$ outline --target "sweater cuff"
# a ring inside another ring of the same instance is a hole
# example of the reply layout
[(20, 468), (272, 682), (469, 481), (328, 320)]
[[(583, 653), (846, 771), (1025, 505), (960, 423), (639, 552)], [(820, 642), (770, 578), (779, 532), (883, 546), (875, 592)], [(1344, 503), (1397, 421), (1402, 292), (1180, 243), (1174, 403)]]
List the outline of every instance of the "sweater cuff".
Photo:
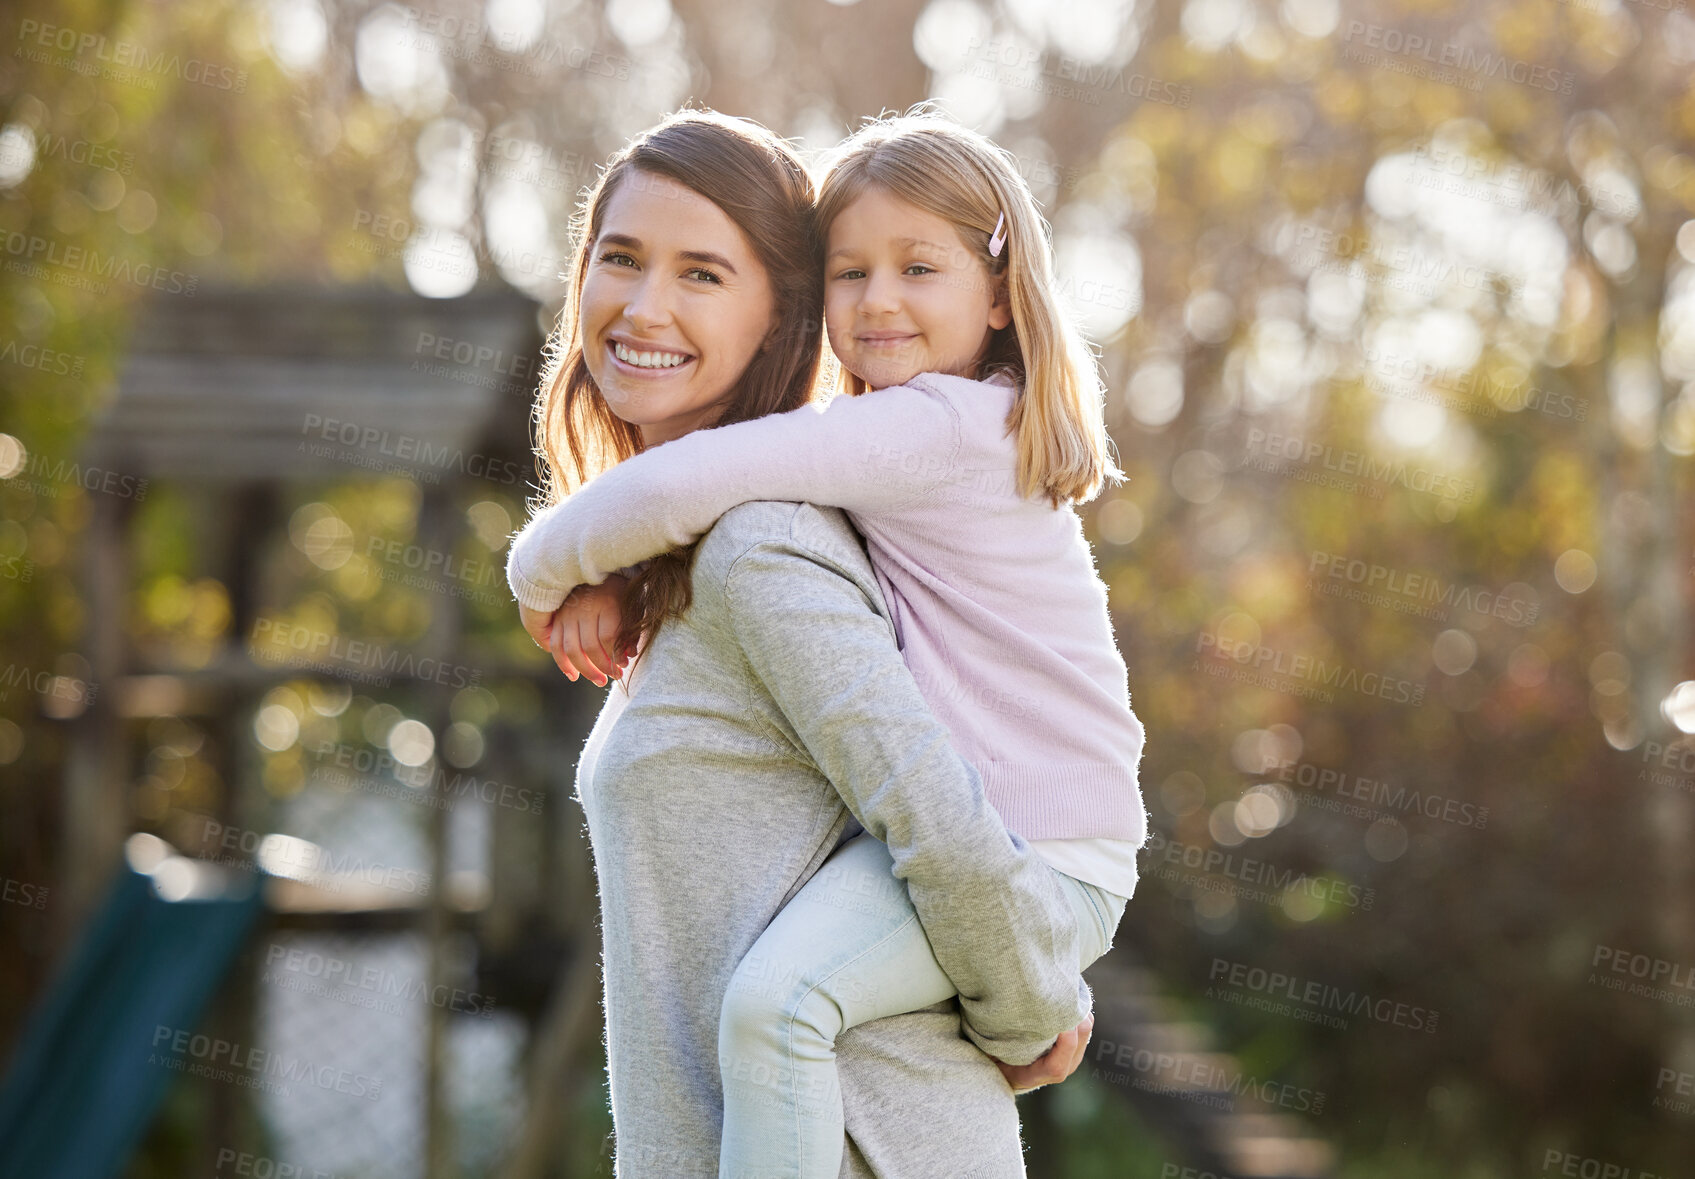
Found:
[[(962, 1003), (961, 1014), (961, 1030), (963, 1035), (993, 1059), (1014, 1067), (1031, 1064), (1051, 1050), (1058, 1040), (1055, 1036), (1034, 1039), (1023, 1037), (992, 1038), (984, 1035), (972, 1024)], [(1093, 1011), (1093, 994), (1086, 981), (1078, 976), (1078, 1005), (1072, 1027), (1082, 1023)]]
[(559, 609), (568, 592), (534, 582), (524, 576), (517, 568), (517, 561), (515, 553), (507, 566), (508, 584), (516, 600), (525, 607), (550, 614)]

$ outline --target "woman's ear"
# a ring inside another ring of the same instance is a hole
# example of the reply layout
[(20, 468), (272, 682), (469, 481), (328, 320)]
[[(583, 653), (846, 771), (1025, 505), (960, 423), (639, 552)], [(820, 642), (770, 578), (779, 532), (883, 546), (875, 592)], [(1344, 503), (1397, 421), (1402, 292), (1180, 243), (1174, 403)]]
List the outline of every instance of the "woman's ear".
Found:
[(773, 315), (771, 324), (764, 336), (758, 349), (759, 354), (767, 353), (776, 341), (783, 329), (783, 321), (781, 316)]
[(993, 297), (988, 320), (990, 327), (996, 330), (1005, 329), (1012, 321), (1012, 316), (1007, 276), (1004, 272), (994, 278)]

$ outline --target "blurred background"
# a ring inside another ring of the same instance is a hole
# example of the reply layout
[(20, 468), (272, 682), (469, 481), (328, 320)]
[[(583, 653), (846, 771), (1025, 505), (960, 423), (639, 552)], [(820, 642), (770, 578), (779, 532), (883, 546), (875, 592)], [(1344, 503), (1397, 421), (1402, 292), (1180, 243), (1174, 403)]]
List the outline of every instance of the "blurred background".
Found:
[(1109, 375), (1109, 422), (1128, 480), (1085, 509), (1148, 742), (1143, 783), (1155, 831), (1114, 951), (1090, 971), (1100, 1018), (1082, 1069), (1022, 1102), (1032, 1176), (1065, 1178), (1695, 1176), (1695, 580), (1695, 23), (1683, 0), (1508, 0), (1340, 4), (1333, 0), (517, 0), (344, 3), (338, 0), (24, 1), (0, 26), (0, 1174), (38, 1176), (553, 1177), (611, 1175), (599, 1008), (596, 900), (572, 771), (602, 692), (564, 679), (522, 633), (504, 579), (505, 544), (536, 485), (527, 420), (581, 190), (625, 139), (685, 103), (751, 116), (820, 154), (867, 116), (929, 98), (1011, 149), (1052, 224), (1061, 280)]

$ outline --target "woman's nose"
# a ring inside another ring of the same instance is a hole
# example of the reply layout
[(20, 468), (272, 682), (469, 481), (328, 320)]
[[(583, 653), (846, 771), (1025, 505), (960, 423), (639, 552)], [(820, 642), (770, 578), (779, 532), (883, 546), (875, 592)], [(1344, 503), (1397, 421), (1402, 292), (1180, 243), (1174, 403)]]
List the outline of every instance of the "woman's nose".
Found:
[(632, 292), (624, 310), (625, 318), (636, 326), (658, 326), (668, 321), (670, 314), (664, 291), (660, 284), (645, 277)]

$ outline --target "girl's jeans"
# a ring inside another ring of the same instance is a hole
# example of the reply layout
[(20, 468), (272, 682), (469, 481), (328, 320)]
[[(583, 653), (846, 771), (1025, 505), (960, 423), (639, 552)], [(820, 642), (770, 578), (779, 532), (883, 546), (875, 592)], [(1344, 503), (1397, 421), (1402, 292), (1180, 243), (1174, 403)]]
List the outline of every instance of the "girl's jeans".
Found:
[[(720, 1012), (719, 1054), (725, 1104), (719, 1179), (837, 1179), (844, 1147), (843, 1115), (833, 1045), (842, 1030), (881, 1017), (920, 1009), (954, 996), (956, 990), (939, 966), (886, 846), (866, 833), (845, 842), (777, 915), (737, 967)], [(1078, 916), (1080, 971), (1106, 952), (1128, 900), (1055, 870)]]

